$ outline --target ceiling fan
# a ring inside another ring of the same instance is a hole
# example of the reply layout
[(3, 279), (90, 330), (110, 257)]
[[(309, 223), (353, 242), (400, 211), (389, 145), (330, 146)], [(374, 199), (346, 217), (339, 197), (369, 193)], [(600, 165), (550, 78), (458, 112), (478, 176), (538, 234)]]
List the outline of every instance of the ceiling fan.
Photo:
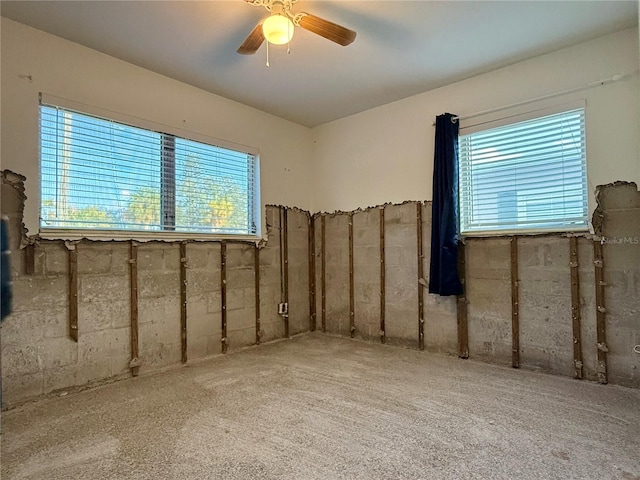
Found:
[(355, 40), (356, 32), (306, 12), (292, 13), (291, 8), (300, 0), (244, 0), (253, 6), (262, 6), (271, 14), (257, 24), (237, 51), (240, 54), (254, 54), (266, 39), (269, 43), (280, 45), (288, 43), (293, 36), (295, 27), (300, 27), (343, 46), (347, 46)]

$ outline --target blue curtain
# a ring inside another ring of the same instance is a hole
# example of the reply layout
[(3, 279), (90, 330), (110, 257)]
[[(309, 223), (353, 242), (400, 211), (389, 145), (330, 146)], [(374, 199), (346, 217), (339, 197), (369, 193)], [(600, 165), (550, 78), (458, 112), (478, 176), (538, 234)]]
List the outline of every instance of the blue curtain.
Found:
[(446, 113), (436, 117), (433, 188), (430, 273), (429, 286), (429, 292), (445, 296), (462, 294), (463, 291), (458, 272), (458, 197), (457, 193), (458, 183), (458, 140), (459, 124), (452, 114)]

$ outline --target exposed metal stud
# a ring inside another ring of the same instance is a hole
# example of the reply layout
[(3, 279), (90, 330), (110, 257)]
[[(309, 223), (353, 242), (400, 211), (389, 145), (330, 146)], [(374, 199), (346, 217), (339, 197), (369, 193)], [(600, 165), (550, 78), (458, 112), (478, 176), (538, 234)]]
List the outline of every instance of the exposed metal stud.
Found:
[(321, 217), (321, 322), (322, 332), (326, 332), (326, 227), (325, 216), (324, 213)]
[(385, 230), (384, 211), (384, 207), (379, 208), (380, 216), (379, 220), (380, 242), (380, 330), (379, 334), (381, 343), (386, 343), (385, 320), (385, 247)]
[(78, 256), (77, 249), (77, 244), (72, 242), (64, 242), (68, 249), (69, 279), (69, 335), (73, 341), (78, 342), (78, 281), (77, 260)]
[(187, 363), (187, 284), (186, 271), (187, 267), (186, 246), (186, 242), (180, 242), (180, 294), (181, 316), (181, 359), (182, 363)]
[(256, 316), (255, 321), (255, 332), (256, 344), (260, 344), (261, 333), (260, 302), (260, 250), (256, 244), (254, 251), (254, 272), (255, 274), (254, 279), (255, 301), (255, 312)]
[(309, 324), (310, 331), (316, 331), (316, 280), (315, 257), (315, 221), (313, 216), (309, 214), (308, 231), (308, 240), (309, 262), (309, 316), (310, 326)]
[(285, 338), (290, 338), (289, 311), (289, 279), (288, 256), (288, 212), (286, 207), (282, 207), (281, 211), (282, 213), (281, 227), (282, 243), (282, 247), (283, 283), (283, 301), (287, 306), (287, 312), (283, 315), (284, 319), (285, 333)]
[(604, 288), (606, 284), (604, 280), (604, 271), (603, 246), (602, 241), (594, 240), (594, 256), (595, 278), (596, 321), (597, 343), (597, 367), (596, 369), (599, 383), (604, 384), (608, 383), (607, 355), (608, 349), (606, 343), (606, 314)]
[(519, 368), (520, 364), (519, 351), (519, 291), (518, 268), (518, 260), (517, 237), (513, 236), (510, 243), (511, 249), (511, 289), (512, 311), (512, 368)]
[(352, 339), (355, 335), (355, 310), (354, 287), (354, 250), (353, 227), (353, 212), (349, 212), (348, 217), (349, 252), (349, 287), (350, 309), (350, 336)]
[(422, 213), (422, 202), (416, 202), (417, 248), (417, 263), (418, 285), (418, 345), (420, 350), (424, 350), (424, 294), (423, 285), (419, 282), (424, 279), (423, 250), (423, 236)]
[(138, 309), (138, 275), (137, 271), (138, 257), (138, 244), (134, 241), (130, 241), (129, 250), (130, 296), (130, 331), (131, 359), (129, 365), (132, 376), (137, 376), (139, 372), (140, 362), (139, 354)]
[(579, 272), (578, 245), (578, 237), (569, 237), (570, 257), (571, 294), (572, 310), (573, 345), (575, 378), (579, 379), (583, 379), (583, 369), (581, 339), (581, 324)]
[(466, 272), (466, 249), (464, 243), (458, 243), (458, 269), (460, 281), (462, 285), (463, 291), (462, 295), (457, 295), (457, 324), (458, 346), (458, 354), (459, 358), (465, 359), (469, 358), (468, 318), (467, 309), (467, 303)]
[(226, 244), (223, 240), (221, 244), (220, 256), (221, 254), (221, 352), (226, 355), (228, 347), (227, 334), (227, 313), (226, 309), (227, 305), (227, 296), (226, 273)]
[(25, 273), (28, 275), (33, 275), (35, 271), (35, 244), (28, 244), (25, 248)]

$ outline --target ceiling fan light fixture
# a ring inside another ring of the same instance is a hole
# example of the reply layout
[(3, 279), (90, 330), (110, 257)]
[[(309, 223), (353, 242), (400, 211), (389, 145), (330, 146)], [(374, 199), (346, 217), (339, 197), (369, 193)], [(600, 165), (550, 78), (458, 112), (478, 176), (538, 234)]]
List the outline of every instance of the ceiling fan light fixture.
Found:
[(294, 24), (290, 19), (283, 15), (277, 14), (273, 14), (266, 19), (263, 23), (262, 28), (265, 39), (271, 44), (282, 45), (290, 42), (294, 33)]

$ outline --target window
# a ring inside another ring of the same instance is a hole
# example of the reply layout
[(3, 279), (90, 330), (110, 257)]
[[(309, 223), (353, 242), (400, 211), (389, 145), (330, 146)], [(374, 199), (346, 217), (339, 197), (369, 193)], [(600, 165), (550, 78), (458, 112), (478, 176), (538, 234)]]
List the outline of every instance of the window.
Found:
[(178, 137), (173, 135), (131, 126), (54, 106), (40, 105), (41, 204), (40, 223), (41, 230), (82, 230), (126, 232), (174, 232), (184, 234), (257, 235), (257, 160), (254, 155)]
[(515, 232), (571, 231), (588, 229), (588, 216), (584, 119), (584, 107), (460, 136), (459, 141), (459, 187), (460, 229), (463, 234), (481, 233), (485, 234)]

